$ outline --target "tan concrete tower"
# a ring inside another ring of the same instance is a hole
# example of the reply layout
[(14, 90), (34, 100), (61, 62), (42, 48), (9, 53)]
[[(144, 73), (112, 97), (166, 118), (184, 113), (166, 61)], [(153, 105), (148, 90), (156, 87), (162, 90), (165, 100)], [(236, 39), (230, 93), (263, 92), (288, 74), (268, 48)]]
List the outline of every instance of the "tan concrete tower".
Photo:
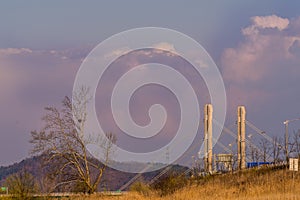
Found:
[(212, 118), (213, 108), (211, 104), (206, 104), (204, 108), (204, 137), (205, 151), (205, 155), (204, 159), (205, 167), (206, 172), (212, 172), (212, 133)]
[(245, 130), (246, 114), (246, 110), (244, 106), (238, 106), (238, 110), (237, 113), (238, 117), (237, 124), (237, 144), (238, 150), (237, 154), (238, 158), (238, 169), (245, 169), (246, 167), (246, 153), (245, 148), (246, 150), (245, 141)]

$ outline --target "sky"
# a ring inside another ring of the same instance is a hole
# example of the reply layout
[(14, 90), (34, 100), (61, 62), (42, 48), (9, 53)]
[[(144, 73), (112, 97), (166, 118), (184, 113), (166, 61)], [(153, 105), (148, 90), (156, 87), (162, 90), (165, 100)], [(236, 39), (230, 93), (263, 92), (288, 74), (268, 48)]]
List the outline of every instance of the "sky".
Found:
[[(0, 135), (0, 165), (8, 165), (28, 157), (31, 147), (30, 142), (30, 131), (40, 129), (43, 125), (41, 118), (44, 112), (43, 107), (51, 105), (58, 106), (65, 95), (71, 95), (76, 74), (83, 60), (97, 44), (115, 34), (129, 29), (143, 27), (162, 27), (176, 30), (189, 36), (202, 45), (210, 55), (217, 65), (222, 75), (226, 90), (227, 98), (227, 112), (225, 126), (231, 127), (235, 122), (237, 105), (245, 105), (247, 110), (247, 119), (271, 136), (283, 136), (284, 131), (283, 120), (300, 117), (300, 91), (299, 87), (300, 67), (300, 14), (299, 10), (300, 2), (296, 1), (267, 0), (263, 1), (254, 0), (250, 1), (229, 0), (225, 1), (129, 1), (60, 1), (56, 0), (45, 2), (35, 0), (21, 1), (12, 1), (0, 2)], [(151, 95), (147, 92), (137, 93), (136, 98), (132, 103), (142, 104), (133, 114), (144, 125), (147, 121), (147, 117), (143, 118), (149, 106), (154, 103), (160, 98), (171, 115), (168, 122), (170, 130), (176, 129), (178, 120), (172, 113), (176, 116), (178, 102), (171, 100), (172, 94), (165, 94), (162, 88), (150, 88)], [(99, 110), (99, 118), (104, 118), (108, 130), (119, 131), (113, 126), (109, 126), (111, 122), (110, 117), (103, 114), (104, 110)], [(123, 64), (128, 65), (134, 61), (136, 65), (141, 63), (134, 53), (130, 59), (123, 58)], [(300, 127), (300, 122), (292, 122), (290, 126), (290, 133)], [(132, 147), (125, 138), (120, 140), (120, 145)], [(207, 97), (197, 94), (201, 100), (203, 107)], [(199, 90), (206, 91), (204, 83), (200, 81)], [(156, 60), (168, 63), (165, 59), (155, 55)], [(101, 102), (101, 93), (98, 108), (105, 107)], [(170, 136), (160, 139), (165, 142), (170, 140)], [(141, 143), (139, 151), (143, 151), (145, 145)], [(115, 69), (110, 76), (116, 73), (121, 71)], [(158, 146), (163, 145), (159, 141), (155, 141)], [(197, 139), (201, 139), (201, 129)], [(250, 128), (247, 133), (253, 133)]]

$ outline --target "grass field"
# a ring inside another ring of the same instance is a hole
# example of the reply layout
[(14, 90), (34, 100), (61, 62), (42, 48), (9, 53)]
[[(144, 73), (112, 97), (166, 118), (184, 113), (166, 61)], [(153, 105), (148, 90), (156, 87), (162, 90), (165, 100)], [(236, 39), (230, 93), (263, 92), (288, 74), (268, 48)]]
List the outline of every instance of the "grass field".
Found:
[[(300, 172), (291, 172), (284, 169), (278, 169), (262, 168), (260, 169), (253, 169), (231, 174), (216, 175), (203, 178), (194, 179), (190, 181), (182, 188), (168, 195), (162, 196), (155, 190), (145, 187), (136, 191), (130, 191), (118, 196), (110, 196), (98, 194), (90, 195), (84, 195), (73, 197), (65, 197), (59, 199), (70, 200), (138, 200), (195, 200), (250, 200), (254, 199), (261, 200), (265, 199), (274, 200), (300, 200)], [(47, 198), (51, 200), (56, 198)]]
[(292, 200), (300, 199), (300, 172), (292, 172), (284, 170), (278, 170), (264, 169), (256, 170), (254, 169), (240, 173), (213, 176), (209, 178), (196, 180), (187, 186), (169, 195), (161, 197), (156, 192), (151, 192), (147, 195), (143, 195), (138, 192), (128, 192), (128, 193), (118, 197), (102, 196), (96, 195), (89, 197), (77, 197), (76, 200), (83, 199), (89, 200), (93, 199), (118, 200), (144, 200), (148, 199), (157, 200), (190, 200), (194, 199), (209, 200), (233, 200), (237, 199), (242, 200), (246, 200), (255, 199), (260, 200), (264, 199), (277, 200), (287, 199)]

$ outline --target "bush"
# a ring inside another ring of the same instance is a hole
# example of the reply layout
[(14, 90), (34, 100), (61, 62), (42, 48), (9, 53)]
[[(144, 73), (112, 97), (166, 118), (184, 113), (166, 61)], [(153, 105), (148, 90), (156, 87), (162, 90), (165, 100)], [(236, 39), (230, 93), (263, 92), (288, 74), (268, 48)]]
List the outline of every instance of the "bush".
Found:
[(16, 173), (9, 176), (6, 180), (6, 184), (9, 189), (9, 193), (11, 194), (18, 199), (26, 200), (27, 199), (31, 199), (34, 192), (36, 192), (36, 186), (34, 178), (31, 174), (25, 171), (21, 171), (21, 172)]
[(146, 183), (140, 182), (135, 182), (135, 183), (131, 185), (130, 190), (130, 191), (134, 191), (139, 193), (145, 196), (149, 196), (151, 194), (151, 190), (150, 186), (145, 184)]
[(154, 189), (159, 192), (160, 196), (165, 196), (171, 194), (180, 189), (184, 187), (188, 184), (188, 180), (186, 176), (183, 175), (171, 174), (157, 181), (153, 186)]

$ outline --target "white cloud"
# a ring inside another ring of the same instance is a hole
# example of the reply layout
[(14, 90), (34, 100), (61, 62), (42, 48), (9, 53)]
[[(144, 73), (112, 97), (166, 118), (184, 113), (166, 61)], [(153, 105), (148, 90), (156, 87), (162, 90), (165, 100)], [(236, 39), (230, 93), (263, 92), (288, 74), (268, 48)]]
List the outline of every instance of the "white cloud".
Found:
[(54, 60), (59, 59), (62, 61), (71, 60), (77, 60), (81, 61), (87, 54), (89, 50), (88, 48), (73, 49), (59, 50), (34, 50), (27, 48), (0, 48), (0, 61), (10, 57), (12, 56), (16, 56), (15, 60), (16, 59), (20, 59), (19, 55), (20, 56), (24, 55), (25, 56), (30, 56), (41, 59), (43, 57), (48, 57), (48, 58), (52, 57)]
[(68, 57), (66, 56), (61, 56), (61, 59), (64, 60), (68, 59)]
[[(294, 23), (298, 20), (290, 20), (272, 15), (263, 17), (257, 16), (252, 18), (252, 24), (246, 28), (242, 30), (244, 38), (235, 48), (228, 48), (223, 51), (221, 61), (223, 78), (227, 85), (228, 98), (232, 108), (238, 104), (259, 104), (268, 103), (275, 98), (280, 99), (281, 92), (289, 90), (291, 85), (297, 82), (300, 73), (299, 62), (300, 64), (299, 50), (299, 46), (300, 37), (299, 32), (294, 30), (300, 30), (300, 23)], [(270, 31), (264, 31), (262, 30), (270, 28), (274, 29)]]
[[(278, 66), (277, 63), (284, 62), (293, 58), (292, 52), (289, 50), (295, 41), (300, 39), (299, 38), (296, 33), (285, 34), (282, 30), (287, 29), (289, 24), (289, 20), (274, 15), (261, 17), (260, 16), (252, 17), (253, 24), (242, 30), (246, 39), (237, 46), (238, 47), (225, 49), (222, 56), (222, 63), (224, 70), (223, 70), (225, 79), (236, 82), (258, 81), (261, 80), (270, 73), (270, 70), (274, 69), (274, 66)], [(261, 33), (260, 30), (265, 28), (277, 28), (274, 31)]]
[(154, 44), (153, 47), (159, 49), (166, 51), (170, 51), (171, 52), (176, 53), (176, 51), (174, 45), (166, 42), (162, 42), (160, 43)]
[(281, 31), (287, 28), (290, 22), (289, 19), (285, 18), (282, 18), (275, 15), (272, 15), (268, 16), (255, 16), (251, 18), (252, 24), (252, 25), (242, 29), (242, 33), (245, 35), (258, 34), (260, 29), (272, 28), (277, 29), (280, 31)]
[[(165, 42), (160, 42), (162, 43), (157, 43), (152, 45), (153, 48), (156, 48), (155, 53), (162, 53), (167, 55), (168, 56), (172, 56), (174, 52), (176, 55), (177, 53), (174, 46), (175, 45)], [(103, 56), (107, 59), (108, 59), (115, 56), (119, 57), (126, 54), (131, 51), (134, 51), (134, 49), (130, 49), (129, 47), (123, 47), (114, 50), (111, 52)], [(133, 54), (138, 55), (142, 55), (152, 57), (153, 53), (150, 51), (140, 49)], [(166, 53), (162, 51), (168, 51), (172, 53)]]
[(119, 57), (129, 52), (130, 50), (131, 52), (131, 49), (127, 47), (123, 47), (123, 48), (116, 49), (109, 53), (108, 53), (105, 55), (103, 56), (107, 59), (109, 59), (113, 57)]
[(26, 48), (6, 48), (4, 49), (0, 49), (0, 55), (8, 56), (10, 55), (14, 55), (27, 53), (31, 53), (34, 52), (30, 49)]

